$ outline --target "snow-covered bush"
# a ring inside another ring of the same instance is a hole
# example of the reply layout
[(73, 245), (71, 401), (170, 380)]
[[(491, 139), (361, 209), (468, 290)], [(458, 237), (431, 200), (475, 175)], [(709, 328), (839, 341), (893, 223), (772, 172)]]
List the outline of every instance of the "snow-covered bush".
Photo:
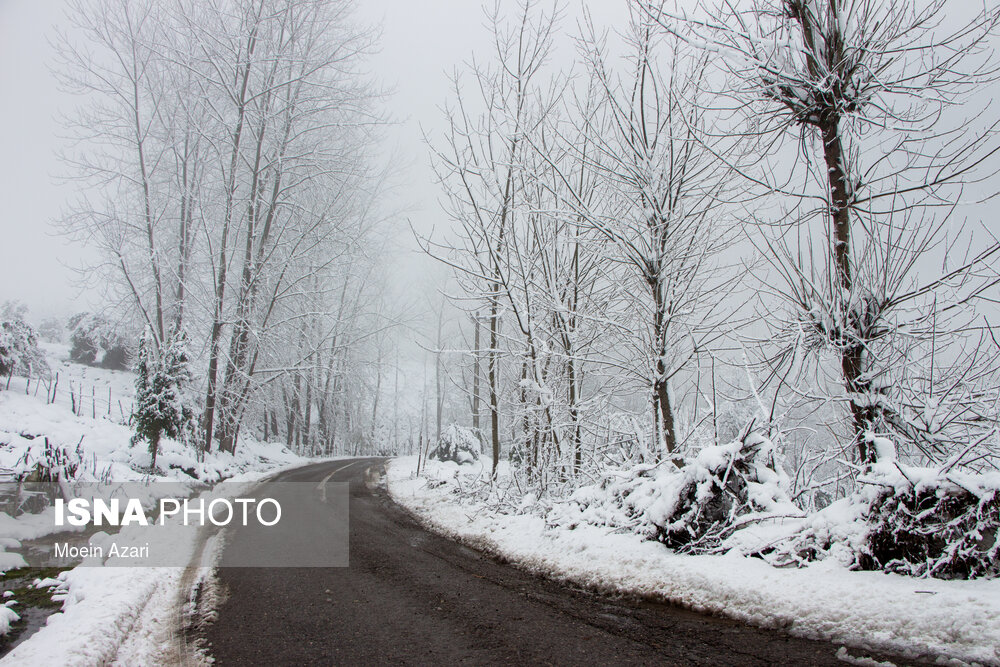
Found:
[(749, 432), (740, 439), (725, 445), (706, 447), (685, 463), (656, 500), (645, 511), (646, 516), (657, 528), (656, 538), (669, 547), (685, 552), (705, 552), (717, 550), (725, 538), (744, 525), (777, 515), (798, 516), (802, 513), (793, 505), (788, 496), (788, 478), (780, 467), (780, 459), (771, 440), (755, 432)]
[(45, 359), (44, 353), (38, 348), (38, 336), (32, 327), (18, 314), (12, 317), (4, 317), (0, 323), (0, 374), (5, 376), (13, 374), (28, 376), (47, 376), (49, 372), (49, 367)]
[(479, 459), (481, 451), (481, 442), (480, 437), (474, 429), (466, 428), (453, 423), (446, 428), (435, 448), (428, 453), (429, 458), (442, 461), (450, 461), (461, 464), (471, 463)]
[(77, 363), (88, 365), (92, 365), (95, 363), (99, 349), (98, 345), (87, 333), (84, 329), (73, 329), (70, 339), (71, 346), (70, 351), (70, 359)]
[(949, 468), (935, 469), (905, 465), (896, 459), (894, 446), (885, 438), (872, 438), (878, 462), (867, 466), (858, 479), (861, 488), (853, 494), (810, 516), (802, 526), (761, 555), (774, 565), (801, 565), (833, 557), (851, 569), (878, 570), (916, 576), (948, 579), (997, 578), (1000, 573), (1000, 474), (965, 474)]
[(861, 480), (874, 487), (867, 491), (867, 508), (864, 517), (869, 527), (863, 553), (859, 554), (858, 565), (861, 569), (890, 571), (915, 576), (926, 576), (948, 579), (996, 578), (1000, 573), (1000, 476), (969, 475), (879, 462)]
[(39, 457), (33, 459), (31, 449), (27, 450), (22, 458), (18, 463), (17, 468), (24, 471), (17, 475), (19, 480), (29, 482), (55, 482), (75, 479), (82, 466), (84, 458), (84, 452), (81, 439), (74, 448), (53, 444), (48, 437), (44, 437), (44, 448)]
[(729, 546), (723, 544), (735, 531), (759, 522), (788, 517), (802, 517), (802, 512), (789, 500), (787, 475), (781, 470), (779, 457), (771, 440), (754, 432), (748, 432), (741, 438), (726, 445), (705, 447), (678, 467), (669, 460), (656, 465), (644, 464), (617, 471), (607, 471), (600, 483), (579, 488), (567, 502), (556, 505), (546, 519), (551, 523), (567, 524), (588, 523), (632, 530), (682, 552), (699, 553), (725, 550)]
[(68, 323), (71, 331), (70, 340), (70, 359), (75, 362), (88, 365), (99, 365), (114, 370), (127, 370), (131, 359), (132, 341), (131, 337), (123, 333), (109, 320), (99, 315), (84, 312), (71, 317)]
[(194, 410), (184, 391), (185, 387), (191, 381), (185, 337), (181, 333), (158, 352), (150, 336), (146, 336), (141, 340), (137, 357), (135, 406), (133, 416), (134, 431), (133, 444), (143, 440), (148, 443), (151, 456), (151, 468), (155, 468), (160, 438), (164, 435), (171, 438), (185, 440), (191, 438), (194, 421)]

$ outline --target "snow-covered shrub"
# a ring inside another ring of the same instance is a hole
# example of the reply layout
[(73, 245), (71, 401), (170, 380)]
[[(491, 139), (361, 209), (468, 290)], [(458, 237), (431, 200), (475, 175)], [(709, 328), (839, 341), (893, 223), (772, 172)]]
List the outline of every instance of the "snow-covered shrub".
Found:
[(44, 353), (38, 348), (38, 337), (34, 329), (19, 315), (0, 320), (0, 375), (5, 375), (15, 374), (27, 376), (47, 376), (49, 372), (49, 367), (45, 359)]
[(778, 515), (797, 516), (801, 513), (788, 498), (788, 476), (781, 470), (779, 457), (771, 440), (755, 432), (749, 432), (740, 439), (725, 445), (706, 447), (688, 460), (654, 504), (645, 510), (647, 517), (657, 528), (656, 538), (667, 546), (683, 552), (705, 552), (717, 550), (724, 539), (740, 527), (758, 520)]
[(181, 334), (166, 344), (158, 354), (151, 337), (147, 336), (141, 340), (137, 357), (135, 406), (133, 416), (134, 431), (133, 444), (143, 440), (148, 443), (151, 456), (151, 467), (155, 468), (160, 438), (164, 435), (171, 438), (184, 440), (189, 438), (194, 424), (194, 408), (185, 396), (184, 387), (191, 381), (185, 337)]
[(55, 482), (75, 479), (82, 465), (84, 457), (84, 451), (82, 445), (82, 438), (73, 449), (52, 444), (48, 437), (44, 437), (44, 450), (38, 459), (31, 458), (31, 449), (27, 450), (22, 458), (18, 463), (17, 468), (24, 471), (17, 476), (21, 481), (32, 482)]
[(113, 370), (125, 370), (129, 368), (130, 353), (126, 344), (116, 344), (111, 346), (107, 349), (101, 362), (102, 367)]
[(608, 470), (599, 484), (581, 487), (565, 502), (554, 507), (547, 519), (550, 523), (570, 525), (587, 523), (631, 530), (683, 552), (700, 553), (723, 550), (729, 547), (722, 543), (736, 531), (759, 522), (803, 514), (788, 498), (788, 478), (780, 467), (780, 462), (772, 440), (751, 432), (727, 445), (705, 447), (678, 467), (669, 460), (656, 465), (644, 464), (616, 471)]
[(70, 337), (71, 348), (70, 349), (70, 359), (75, 362), (86, 365), (93, 365), (96, 360), (99, 348), (92, 338), (83, 329), (74, 329)]
[(435, 448), (428, 453), (429, 458), (442, 461), (450, 461), (461, 464), (474, 462), (479, 459), (481, 451), (481, 442), (480, 437), (474, 429), (466, 428), (453, 423), (446, 428)]
[(70, 359), (75, 362), (88, 365), (99, 365), (114, 370), (127, 370), (131, 358), (132, 338), (118, 330), (112, 322), (99, 315), (84, 312), (71, 317), (68, 323), (71, 330), (70, 341)]
[(858, 565), (861, 569), (890, 571), (915, 576), (926, 576), (948, 579), (994, 578), (1000, 575), (1000, 476), (971, 475), (954, 472), (943, 474), (939, 471), (880, 462), (861, 480), (873, 486), (868, 492), (868, 503), (864, 517), (869, 528), (863, 553), (859, 554)]
[(798, 530), (775, 544), (763, 557), (775, 565), (800, 565), (832, 557), (851, 569), (878, 570), (916, 576), (950, 579), (997, 578), (1000, 573), (1000, 474), (983, 475), (909, 466), (896, 460), (895, 449), (885, 437), (871, 439), (879, 461), (868, 466), (858, 478), (860, 488), (853, 494), (810, 516)]

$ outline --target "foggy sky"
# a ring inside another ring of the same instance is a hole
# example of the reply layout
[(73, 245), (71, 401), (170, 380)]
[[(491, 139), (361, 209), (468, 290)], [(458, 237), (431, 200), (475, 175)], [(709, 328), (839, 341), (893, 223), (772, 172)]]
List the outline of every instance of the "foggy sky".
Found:
[(68, 100), (58, 90), (49, 68), (53, 54), (48, 42), (52, 26), (62, 15), (61, 1), (0, 0), (0, 203), (0, 237), (3, 249), (0, 265), (0, 301), (18, 298), (29, 304), (34, 318), (73, 310), (73, 273), (59, 262), (73, 260), (74, 250), (62, 239), (53, 237), (50, 221), (57, 217), (66, 198), (67, 186), (58, 186), (53, 179), (59, 168), (55, 153), (58, 143), (59, 126), (55, 117), (57, 108)]
[[(0, 301), (18, 298), (30, 305), (32, 320), (51, 315), (63, 316), (95, 306), (93, 295), (73, 288), (79, 280), (66, 264), (76, 265), (86, 248), (74, 247), (56, 233), (53, 223), (73, 196), (76, 184), (56, 179), (64, 171), (55, 154), (61, 144), (57, 113), (72, 110), (76, 98), (59, 91), (51, 70), (56, 26), (65, 28), (64, 0), (0, 0), (0, 236), (3, 252), (0, 262)], [(431, 260), (417, 258), (407, 219), (422, 233), (449, 225), (438, 204), (439, 190), (429, 166), (423, 131), (433, 134), (444, 125), (441, 106), (451, 93), (448, 74), (469, 60), (474, 51), (488, 59), (491, 40), (480, 0), (358, 0), (359, 21), (383, 24), (380, 51), (369, 61), (372, 74), (392, 92), (386, 100), (386, 112), (397, 124), (386, 128), (383, 157), (395, 166), (394, 187), (384, 208), (396, 212), (399, 241), (410, 249), (392, 263), (407, 275), (397, 276), (398, 283), (414, 285), (413, 274), (426, 274)], [(567, 0), (556, 48), (563, 54), (572, 49), (571, 39), (583, 6), (589, 9), (598, 28), (623, 24), (626, 17), (625, 0)], [(514, 0), (502, 0), (502, 7), (514, 9)]]
[[(72, 109), (76, 98), (60, 91), (50, 69), (55, 55), (49, 41), (56, 39), (56, 28), (65, 28), (63, 0), (0, 0), (0, 203), (0, 235), (3, 251), (0, 261), (0, 302), (17, 298), (29, 304), (31, 319), (54, 315), (63, 316), (95, 306), (93, 294), (75, 289), (79, 279), (67, 265), (77, 265), (85, 248), (75, 247), (58, 235), (53, 224), (75, 192), (76, 184), (58, 179), (65, 172), (56, 155), (61, 144), (58, 114)], [(475, 49), (488, 55), (489, 41), (482, 5), (475, 0), (360, 0), (358, 20), (382, 24), (380, 52), (371, 59), (371, 72), (393, 92), (386, 100), (387, 114), (398, 123), (386, 129), (385, 156), (398, 169), (388, 209), (401, 212), (398, 228), (402, 239), (410, 235), (406, 217), (422, 232), (446, 224), (438, 205), (438, 189), (429, 166), (421, 131), (433, 133), (442, 123), (441, 106), (449, 94), (448, 74), (469, 59)], [(602, 0), (588, 3), (599, 24), (624, 14), (624, 0)], [(580, 12), (581, 1), (568, 2), (564, 25), (570, 33)], [(427, 265), (403, 252), (404, 271)]]

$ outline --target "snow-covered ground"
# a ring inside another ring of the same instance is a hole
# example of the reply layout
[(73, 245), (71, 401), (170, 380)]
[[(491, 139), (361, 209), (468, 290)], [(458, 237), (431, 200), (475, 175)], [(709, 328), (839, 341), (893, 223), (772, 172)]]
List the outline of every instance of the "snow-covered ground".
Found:
[[(0, 392), (0, 481), (53, 465), (54, 458), (60, 458), (61, 476), (83, 482), (165, 481), (187, 485), (192, 492), (209, 484), (240, 475), (272, 471), (278, 468), (305, 464), (308, 460), (288, 450), (282, 443), (262, 443), (248, 437), (241, 437), (235, 453), (217, 451), (200, 456), (195, 448), (168, 438), (161, 439), (156, 472), (149, 471), (151, 457), (147, 447), (131, 444), (132, 432), (126, 421), (131, 410), (135, 378), (133, 373), (92, 368), (67, 361), (65, 346), (48, 345), (46, 349), (53, 372), (47, 384), (13, 376), (9, 388)], [(23, 559), (6, 551), (19, 546), (13, 540), (34, 539), (53, 532), (56, 526), (49, 513), (23, 515), (15, 519), (0, 511), (0, 564), (0, 571), (24, 565)], [(122, 396), (125, 417), (108, 408), (91, 410), (86, 402), (82, 410), (78, 401), (81, 394), (89, 401), (89, 392), (78, 389), (96, 385), (102, 388), (93, 395), (110, 394), (115, 405)], [(68, 396), (70, 386), (75, 387), (75, 398)], [(55, 377), (56, 368), (60, 375), (57, 388)]]
[[(30, 470), (45, 458), (45, 439), (54, 447), (64, 449), (79, 466), (73, 478), (82, 481), (112, 480), (117, 482), (149, 479), (150, 454), (145, 446), (131, 446), (132, 431), (127, 424), (134, 395), (135, 374), (90, 367), (68, 361), (66, 346), (47, 344), (45, 348), (53, 374), (47, 382), (13, 376), (8, 389), (0, 391), (0, 472), (19, 472)], [(305, 460), (278, 443), (262, 443), (245, 436), (240, 439), (235, 455), (218, 451), (199, 457), (194, 448), (167, 438), (161, 439), (155, 476), (160, 481), (194, 483), (213, 483), (242, 473), (269, 470), (276, 467)]]
[(6, 377), (0, 387), (14, 393), (27, 394), (44, 400), (47, 394), (56, 404), (93, 417), (99, 416), (120, 422), (126, 420), (131, 411), (135, 393), (135, 376), (133, 372), (113, 370), (76, 363), (69, 359), (70, 349), (69, 345), (42, 341), (38, 347), (44, 352), (49, 368), (49, 377), (41, 379), (12, 376), (8, 387)]
[[(190, 567), (78, 567), (60, 574), (58, 578), (39, 582), (40, 586), (55, 586), (57, 599), (62, 599), (62, 609), (48, 618), (45, 626), (1, 659), (2, 665), (62, 665), (67, 666), (116, 665), (190, 664), (200, 658), (196, 648), (179, 645), (183, 638), (180, 631), (197, 610), (190, 608), (190, 599), (214, 567), (222, 537), (202, 532), (203, 541), (191, 530), (166, 531), (138, 526), (124, 528), (120, 536), (135, 533), (135, 541), (170, 540), (172, 553), (187, 553)], [(302, 465), (301, 459), (268, 472), (245, 473), (226, 481), (227, 494), (232, 495), (275, 473)]]
[(531, 571), (607, 592), (624, 593), (668, 601), (698, 611), (722, 615), (762, 627), (779, 628), (797, 636), (826, 640), (862, 650), (887, 651), (911, 657), (937, 658), (968, 663), (1000, 664), (1000, 580), (948, 581), (849, 570), (832, 558), (801, 568), (775, 568), (755, 558), (738, 555), (735, 550), (723, 555), (680, 555), (637, 534), (584, 523), (576, 525), (551, 524), (541, 514), (511, 511), (506, 514), (456, 491), (461, 486), (468, 489), (487, 474), (481, 464), (463, 465), (430, 461), (419, 478), (415, 474), (417, 457), (392, 460), (387, 471), (390, 495), (436, 531), (505, 558)]
[[(0, 474), (22, 474), (52, 464), (52, 451), (61, 450), (75, 467), (72, 477), (81, 481), (166, 481), (185, 484), (194, 494), (219, 481), (227, 480), (227, 493), (237, 490), (240, 482), (251, 484), (278, 471), (309, 463), (279, 443), (264, 443), (242, 437), (234, 455), (217, 451), (201, 457), (190, 447), (169, 439), (162, 440), (155, 473), (149, 471), (150, 455), (145, 446), (130, 446), (132, 433), (127, 424), (134, 394), (135, 374), (89, 367), (66, 361), (66, 347), (48, 344), (46, 350), (52, 374), (47, 382), (15, 377), (0, 387)], [(44, 626), (0, 660), (4, 664), (25, 665), (162, 664), (177, 650), (175, 630), (182, 617), (183, 590), (195, 587), (203, 570), (179, 568), (77, 567), (39, 585), (54, 586), (63, 608), (48, 618)], [(16, 551), (20, 540), (39, 538), (56, 530), (50, 516), (43, 514), (12, 517), (0, 511), (0, 571), (21, 566), (25, 563)], [(171, 553), (189, 555), (189, 562), (210, 564), (214, 551), (199, 542), (191, 531), (161, 532), (151, 537), (171, 540)], [(0, 630), (16, 619), (17, 601), (5, 600), (12, 606), (0, 605)], [(135, 525), (122, 531), (121, 536), (143, 528)]]

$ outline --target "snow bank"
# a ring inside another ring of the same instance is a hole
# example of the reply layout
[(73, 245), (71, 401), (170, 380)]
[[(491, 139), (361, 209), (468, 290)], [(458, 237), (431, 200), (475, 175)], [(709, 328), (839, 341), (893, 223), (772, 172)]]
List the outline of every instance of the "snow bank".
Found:
[(60, 574), (58, 580), (48, 580), (39, 583), (57, 584), (57, 595), (63, 598), (62, 611), (48, 617), (46, 625), (26, 641), (16, 647), (0, 661), (4, 664), (17, 665), (88, 665), (107, 664), (114, 658), (117, 649), (158, 587), (175, 579), (178, 568), (95, 568), (75, 568)]
[[(281, 467), (303, 465), (309, 460), (292, 452), (280, 444), (262, 443), (242, 437), (235, 454), (217, 451), (201, 457), (191, 448), (171, 439), (162, 439), (156, 474), (149, 473), (150, 455), (147, 447), (130, 445), (131, 432), (128, 427), (100, 417), (79, 416), (59, 404), (47, 404), (42, 399), (9, 392), (0, 392), (0, 470), (11, 476), (37, 475), (46, 471), (58, 472), (59, 476), (83, 482), (101, 482), (158, 481), (180, 483), (194, 491), (222, 480), (271, 471)], [(36, 539), (57, 531), (50, 509), (38, 514), (23, 514), (15, 518), (0, 511), (0, 537), (18, 540)], [(14, 566), (0, 555), (0, 570)], [(17, 544), (6, 545), (15, 549)]]
[(477, 465), (459, 467), (427, 462), (428, 479), (415, 477), (415, 457), (393, 460), (388, 469), (389, 490), (393, 498), (437, 531), (506, 558), (531, 571), (608, 592), (631, 594), (669, 601), (699, 611), (723, 615), (762, 627), (779, 628), (798, 636), (831, 641), (867, 650), (888, 651), (912, 657), (943, 657), (1000, 665), (1000, 581), (944, 581), (873, 572), (850, 571), (834, 558), (797, 568), (779, 569), (733, 550), (723, 555), (680, 555), (630, 530), (587, 523), (571, 524), (553, 523), (536, 514), (499, 513), (455, 490), (483, 473)]

